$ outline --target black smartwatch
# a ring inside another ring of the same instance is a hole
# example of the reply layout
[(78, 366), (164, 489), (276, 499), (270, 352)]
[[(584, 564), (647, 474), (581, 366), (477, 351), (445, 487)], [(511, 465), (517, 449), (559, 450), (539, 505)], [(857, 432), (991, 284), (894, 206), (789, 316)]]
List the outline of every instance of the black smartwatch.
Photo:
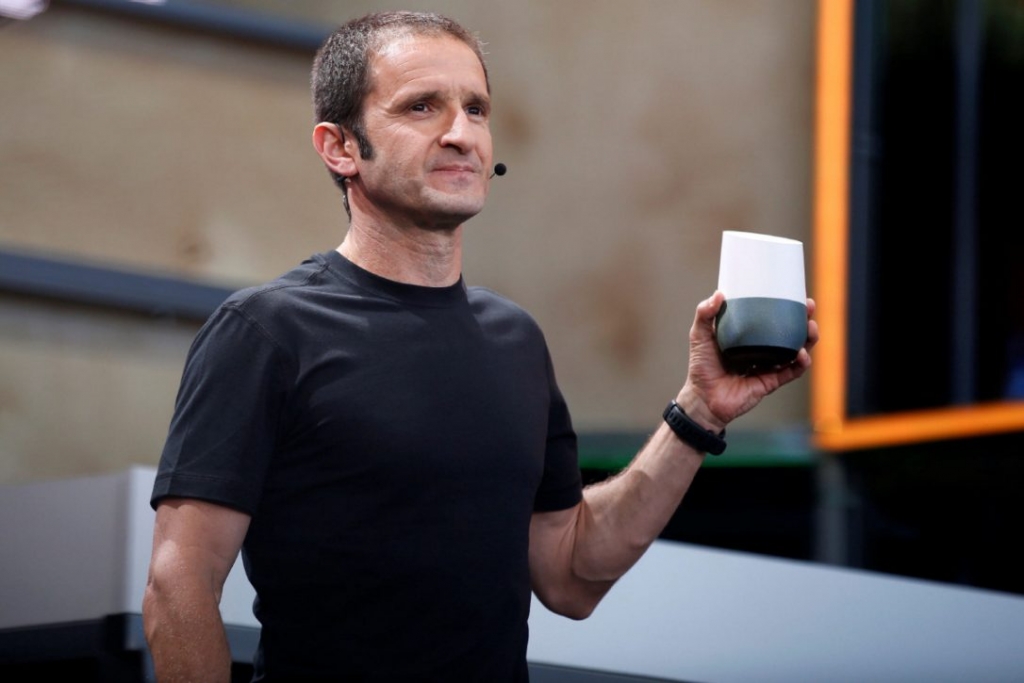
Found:
[(682, 441), (699, 451), (706, 452), (716, 456), (723, 453), (726, 447), (724, 439), (725, 433), (724, 429), (718, 434), (704, 428), (691, 419), (673, 399), (668, 405), (663, 414), (664, 420)]

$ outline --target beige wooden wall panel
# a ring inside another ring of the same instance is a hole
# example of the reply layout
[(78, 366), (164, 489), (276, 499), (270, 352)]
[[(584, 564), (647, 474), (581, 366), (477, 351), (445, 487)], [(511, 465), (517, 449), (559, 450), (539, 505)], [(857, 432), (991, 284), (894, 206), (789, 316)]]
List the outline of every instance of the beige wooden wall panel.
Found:
[(344, 224), (339, 201), (316, 162), (311, 143), (307, 56), (249, 46), (195, 33), (166, 30), (149, 24), (55, 8), (24, 24), (0, 32), (0, 107), (2, 164), (0, 168), (0, 235), (2, 241), (103, 262), (170, 271), (182, 275), (245, 283), (288, 267), (296, 254), (340, 241)]
[(155, 464), (169, 420), (185, 351), (197, 329), (192, 325), (79, 308), (0, 295), (0, 482), (17, 482), (115, 472), (134, 464)]
[[(493, 92), (496, 158), (509, 165), (509, 175), (494, 180), (488, 208), (467, 227), (466, 277), (508, 295), (534, 313), (547, 333), (559, 378), (581, 430), (649, 430), (685, 376), (688, 331), (695, 303), (714, 289), (721, 230), (742, 229), (809, 239), (814, 3), (810, 0), (529, 1), (507, 3), (411, 2), (406, 6), (448, 12), (479, 32), (487, 43)], [(336, 247), (346, 228), (339, 197), (312, 150), (308, 78), (310, 56), (54, 6), (29, 22), (0, 29), (0, 249), (26, 249), (233, 285), (271, 278), (314, 251)], [(0, 296), (0, 479), (26, 479), (155, 463), (193, 328)], [(809, 382), (783, 389), (735, 428), (768, 429), (806, 424)], [(330, 24), (389, 4), (304, 2), (288, 5), (302, 19)], [(282, 3), (235, 2), (234, 6), (279, 11)]]

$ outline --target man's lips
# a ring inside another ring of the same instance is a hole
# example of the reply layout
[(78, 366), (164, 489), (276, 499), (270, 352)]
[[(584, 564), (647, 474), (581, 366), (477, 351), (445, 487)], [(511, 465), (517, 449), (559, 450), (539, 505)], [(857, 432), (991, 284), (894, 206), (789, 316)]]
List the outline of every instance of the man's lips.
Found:
[(479, 174), (481, 170), (477, 167), (469, 164), (448, 164), (436, 167), (432, 169), (432, 172), (451, 173), (462, 173)]

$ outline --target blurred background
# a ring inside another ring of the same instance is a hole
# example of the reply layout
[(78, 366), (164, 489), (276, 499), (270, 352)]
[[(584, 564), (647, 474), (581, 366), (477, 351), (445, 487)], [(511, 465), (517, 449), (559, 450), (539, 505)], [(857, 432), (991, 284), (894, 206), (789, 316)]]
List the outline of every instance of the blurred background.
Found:
[[(493, 181), (488, 207), (467, 226), (465, 277), (520, 302), (544, 328), (581, 440), (581, 460), (587, 481), (602, 479), (627, 464), (685, 378), (688, 331), (696, 303), (715, 289), (722, 230), (758, 231), (804, 241), (810, 295), (818, 299), (823, 339), (811, 379), (787, 386), (731, 427), (727, 454), (710, 459), (664, 536), (669, 539), (1024, 594), (1024, 564), (1015, 550), (1024, 520), (1018, 489), (1024, 481), (1024, 415), (1014, 361), (1024, 324), (1020, 203), (1024, 4), (1019, 0), (731, 0), (579, 0), (490, 2), (404, 2), (403, 7), (449, 13), (485, 40), (493, 94), (495, 155), (510, 171)], [(375, 2), (3, 1), (0, 28), (0, 484), (16, 484), (101, 474), (158, 462), (187, 348), (206, 315), (233, 289), (271, 279), (310, 255), (339, 245), (347, 226), (341, 198), (312, 148), (309, 72), (314, 50), (335, 24), (391, 5)], [(823, 53), (848, 46), (846, 79), (823, 62)], [(849, 9), (845, 21), (825, 27), (824, 11)], [(841, 141), (836, 154), (821, 154), (827, 134)]]

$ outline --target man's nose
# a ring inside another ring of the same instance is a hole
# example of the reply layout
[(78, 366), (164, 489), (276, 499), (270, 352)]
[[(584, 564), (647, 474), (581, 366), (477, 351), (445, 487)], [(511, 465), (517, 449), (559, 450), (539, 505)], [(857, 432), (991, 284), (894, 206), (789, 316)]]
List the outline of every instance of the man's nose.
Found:
[(462, 152), (468, 151), (471, 141), (470, 131), (471, 127), (468, 116), (465, 111), (460, 108), (453, 111), (446, 124), (446, 129), (442, 135), (441, 142), (442, 146), (453, 146), (458, 148)]

